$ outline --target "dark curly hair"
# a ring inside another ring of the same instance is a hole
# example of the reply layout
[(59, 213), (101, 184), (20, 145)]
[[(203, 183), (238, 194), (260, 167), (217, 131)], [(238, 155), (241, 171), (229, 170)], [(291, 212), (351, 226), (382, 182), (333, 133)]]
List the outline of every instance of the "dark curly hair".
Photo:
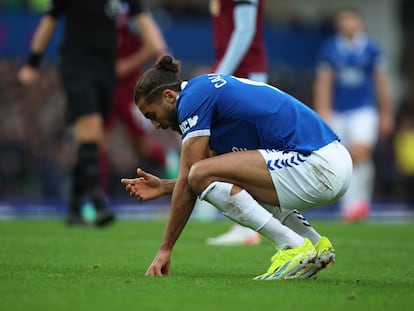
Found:
[(147, 103), (151, 103), (157, 99), (165, 89), (171, 89), (178, 92), (182, 89), (180, 87), (182, 80), (179, 75), (180, 69), (180, 62), (174, 59), (169, 55), (163, 55), (154, 66), (145, 72), (137, 82), (134, 92), (134, 99), (136, 104), (140, 98), (144, 98)]

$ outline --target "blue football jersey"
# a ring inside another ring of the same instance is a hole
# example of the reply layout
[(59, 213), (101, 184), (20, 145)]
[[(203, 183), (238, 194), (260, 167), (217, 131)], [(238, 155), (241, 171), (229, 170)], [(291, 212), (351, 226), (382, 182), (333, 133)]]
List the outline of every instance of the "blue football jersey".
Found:
[(352, 46), (345, 39), (338, 35), (327, 40), (323, 45), (320, 52), (318, 62), (320, 66), (330, 66), (334, 72), (333, 109), (336, 111), (344, 111), (366, 106), (376, 106), (376, 100), (374, 84), (374, 76), (375, 68), (381, 68), (384, 64), (383, 56), (378, 45), (365, 34), (360, 33)]
[(274, 87), (264, 83), (217, 74), (209, 74), (200, 76), (184, 83), (183, 87), (177, 98), (177, 111), (183, 142), (191, 137), (209, 136), (209, 148), (220, 154), (236, 151), (264, 149), (268, 149), (296, 151), (307, 154), (339, 138), (331, 129), (312, 109), (288, 94)]

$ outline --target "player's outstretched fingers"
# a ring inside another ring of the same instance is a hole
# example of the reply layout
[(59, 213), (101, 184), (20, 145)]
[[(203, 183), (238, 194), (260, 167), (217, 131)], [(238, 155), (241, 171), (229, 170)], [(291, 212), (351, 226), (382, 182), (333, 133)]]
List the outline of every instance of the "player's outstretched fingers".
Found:
[(133, 185), (135, 180), (135, 177), (134, 179), (122, 178), (121, 181), (121, 183), (127, 186), (128, 185)]
[(141, 168), (137, 168), (137, 170), (136, 171), (138, 176), (145, 179), (145, 180), (149, 178), (148, 177), (151, 175), (149, 174), (142, 169)]

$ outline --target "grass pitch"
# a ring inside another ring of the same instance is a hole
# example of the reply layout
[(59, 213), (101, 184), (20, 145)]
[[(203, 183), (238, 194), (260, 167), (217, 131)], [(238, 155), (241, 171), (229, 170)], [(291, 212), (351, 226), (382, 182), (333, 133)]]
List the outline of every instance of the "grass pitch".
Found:
[(113, 226), (105, 229), (85, 228), (68, 228), (58, 221), (2, 221), (0, 225), (0, 310), (100, 310), (307, 310), (412, 310), (414, 287), (414, 227), (412, 223), (396, 225), (362, 224), (345, 225), (340, 223), (314, 222), (314, 226), (322, 233), (330, 237), (337, 251), (337, 263), (318, 274), (318, 279), (279, 281), (252, 281), (251, 278), (265, 271), (275, 250), (267, 240), (258, 246), (223, 247), (205, 245), (205, 239), (224, 232), (230, 226), (229, 222), (202, 223), (193, 221), (189, 223), (175, 248), (172, 260), (172, 276), (159, 278), (143, 276), (158, 248), (166, 221), (119, 221)]

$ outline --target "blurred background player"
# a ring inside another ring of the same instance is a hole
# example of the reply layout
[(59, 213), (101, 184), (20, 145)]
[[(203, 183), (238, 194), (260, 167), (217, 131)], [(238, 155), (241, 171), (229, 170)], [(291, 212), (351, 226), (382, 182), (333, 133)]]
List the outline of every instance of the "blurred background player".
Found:
[[(212, 70), (213, 72), (245, 78), (260, 82), (267, 82), (267, 59), (263, 37), (263, 20), (264, 0), (210, 0), (210, 11), (212, 16), (213, 40), (215, 56), (216, 60)], [(256, 244), (260, 243), (260, 235), (249, 228), (236, 224), (227, 232), (221, 235), (207, 240), (207, 243), (211, 245), (227, 245)], [(197, 204), (207, 204), (203, 203), (197, 202)]]
[[(155, 22), (151, 17), (149, 11), (142, 13), (148, 15), (148, 23), (152, 23), (152, 27), (148, 30), (146, 35), (152, 38), (155, 49), (143, 44), (141, 29), (137, 28), (137, 24), (129, 18), (129, 7), (128, 3), (122, 3), (117, 20), (117, 45), (116, 74), (117, 81), (115, 87), (113, 100), (110, 112), (105, 126), (106, 136), (106, 143), (108, 144), (112, 132), (118, 121), (122, 122), (128, 131), (130, 139), (137, 151), (142, 161), (146, 161), (151, 165), (156, 168), (164, 169), (166, 158), (166, 152), (164, 147), (152, 134), (153, 127), (148, 121), (141, 117), (139, 112), (133, 100), (133, 94), (136, 82), (142, 73), (142, 70), (147, 63), (155, 60), (155, 58), (166, 52), (166, 45), (159, 29)], [(101, 176), (101, 183), (103, 188), (107, 190), (109, 177), (109, 164), (107, 144), (100, 154)]]
[(392, 132), (394, 125), (394, 117), (390, 87), (382, 53), (380, 48), (364, 31), (364, 25), (363, 18), (357, 10), (350, 8), (339, 10), (335, 17), (336, 35), (328, 40), (322, 47), (320, 52), (314, 89), (314, 103), (316, 111), (332, 126), (350, 152), (353, 160), (354, 168), (352, 182), (347, 192), (341, 200), (341, 209), (342, 217), (345, 221), (350, 222), (366, 218), (369, 212), (374, 181), (374, 167), (372, 161), (373, 150), (378, 138), (383, 139)]
[[(60, 53), (60, 61), (59, 68), (63, 86), (67, 99), (67, 122), (74, 125), (74, 134), (78, 147), (76, 159), (71, 176), (71, 185), (68, 210), (66, 221), (67, 225), (81, 225), (86, 224), (80, 212), (83, 200), (90, 200), (96, 209), (96, 217), (95, 224), (99, 226), (110, 224), (114, 219), (114, 214), (107, 206), (106, 197), (100, 185), (100, 171), (98, 157), (98, 150), (104, 143), (104, 123), (109, 113), (115, 82), (116, 34), (115, 22), (120, 8), (120, 0), (96, 0), (92, 1), (70, 0), (52, 0), (49, 9), (42, 18), (33, 38), (30, 49), (30, 56), (26, 65), (22, 67), (18, 74), (19, 80), (26, 85), (34, 83), (39, 74), (38, 68), (43, 54), (55, 29), (59, 17), (65, 16), (65, 31)], [(142, 31), (144, 43), (154, 50), (160, 50), (151, 36), (160, 36), (149, 15), (145, 14), (139, 1), (128, 0), (131, 17)]]

